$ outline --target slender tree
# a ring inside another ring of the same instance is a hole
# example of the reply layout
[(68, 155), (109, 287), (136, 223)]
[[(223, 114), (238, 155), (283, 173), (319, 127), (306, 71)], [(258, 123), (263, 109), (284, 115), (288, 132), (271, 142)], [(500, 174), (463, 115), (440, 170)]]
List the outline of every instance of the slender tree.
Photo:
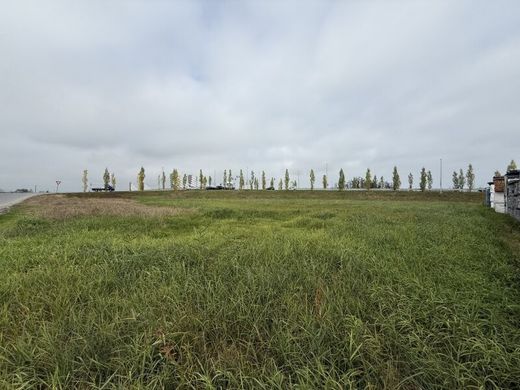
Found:
[(184, 174), (183, 177), (182, 182), (184, 191), (187, 187), (187, 183), (188, 179), (187, 174)]
[(254, 171), (251, 171), (251, 175), (249, 183), (250, 187), (250, 190), (253, 190), (254, 186), (255, 176)]
[(261, 176), (262, 190), (265, 190), (266, 188), (266, 176), (264, 171), (263, 170)]
[(112, 173), (111, 176), (111, 185), (115, 191), (116, 188), (116, 178), (114, 173)]
[(315, 174), (313, 169), (311, 169), (310, 172), (310, 189), (313, 190), (314, 190), (315, 178)]
[(408, 176), (409, 191), (410, 190), (414, 189), (413, 188), (413, 180), (414, 182), (413, 174), (410, 172)]
[(458, 179), (459, 185), (459, 189), (462, 191), (464, 189), (465, 183), (465, 177), (464, 173), (462, 169), (460, 169)]
[(433, 187), (433, 179), (432, 174), (430, 170), (428, 170), (427, 175), (427, 186), (429, 191), (431, 191)]
[(82, 179), (83, 187), (83, 192), (87, 192), (88, 186), (88, 170), (84, 170), (83, 173)]
[(421, 170), (420, 175), (420, 184), (419, 182), (420, 189), (423, 193), (426, 189), (427, 183), (427, 174), (425, 169), (424, 166)]
[(368, 190), (370, 190), (372, 183), (371, 172), (369, 168), (368, 168), (366, 172), (365, 179), (365, 188)]
[(272, 177), (270, 181), (270, 188), (274, 189), (274, 185), (275, 181), (273, 177)]
[(280, 192), (283, 188), (283, 182), (281, 178), (280, 179), (278, 185), (278, 190), (280, 190)]
[(244, 177), (242, 169), (241, 168), (239, 175), (239, 190), (243, 190), (245, 184)]
[(204, 176), (202, 171), (200, 168), (199, 173), (199, 188), (202, 189), (203, 189), (204, 183)]
[(385, 188), (385, 184), (383, 176), (381, 176), (380, 179), (379, 186), (377, 186), (381, 189)]
[(399, 177), (398, 171), (396, 166), (394, 166), (393, 173), (392, 181), (393, 186), (392, 187), (394, 191), (398, 190), (400, 188), (401, 184), (400, 175)]
[(177, 190), (179, 189), (179, 174), (177, 170), (178, 169), (173, 169), (172, 173), (170, 175), (170, 184), (172, 189), (176, 191)]
[(211, 188), (212, 184), (212, 178), (213, 177), (209, 176), (209, 185)]
[(377, 188), (378, 182), (378, 180), (377, 175), (374, 175), (372, 180), (371, 181), (372, 183), (371, 188)]
[(144, 184), (145, 174), (145, 170), (142, 166), (138, 174), (138, 190), (140, 191), (144, 191)]
[(459, 185), (459, 179), (458, 175), (456, 171), (453, 171), (452, 179), (453, 185), (453, 189), (458, 190), (456, 189), (460, 189)]
[(166, 188), (166, 176), (163, 168), (162, 172), (161, 177), (162, 190), (165, 190)]
[(328, 188), (328, 184), (327, 175), (324, 174), (322, 178), (322, 183), (324, 191), (325, 190)]
[(338, 190), (343, 191), (345, 187), (345, 177), (343, 169), (340, 169), (339, 173), (338, 186)]
[(471, 193), (474, 188), (474, 181), (475, 177), (473, 169), (472, 164), (469, 164), (468, 167), (466, 174), (466, 179), (469, 191)]
[(227, 188), (227, 184), (228, 180), (227, 175), (227, 170), (224, 170), (223, 178), (223, 182), (222, 185), (226, 188)]
[(288, 169), (286, 169), (285, 174), (284, 182), (285, 186), (285, 190), (288, 190), (289, 188), (290, 178)]
[(510, 163), (507, 168), (506, 173), (510, 171), (515, 170), (517, 169), (517, 165), (515, 161), (512, 159)]
[(227, 189), (228, 187), (231, 188), (233, 186), (234, 182), (233, 176), (232, 175), (232, 171), (230, 168), (228, 171), (228, 177), (226, 187)]
[(254, 182), (254, 188), (255, 190), (259, 190), (259, 182), (258, 178), (255, 177)]
[(104, 188), (108, 187), (110, 180), (110, 176), (109, 172), (107, 167), (103, 175)]

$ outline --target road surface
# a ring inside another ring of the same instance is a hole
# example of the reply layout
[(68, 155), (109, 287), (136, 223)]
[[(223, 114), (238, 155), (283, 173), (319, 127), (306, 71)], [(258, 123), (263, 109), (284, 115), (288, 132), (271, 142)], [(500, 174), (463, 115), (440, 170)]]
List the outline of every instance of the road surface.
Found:
[(37, 195), (38, 194), (30, 193), (0, 193), (0, 213), (6, 212), (8, 208), (24, 200), (33, 196)]

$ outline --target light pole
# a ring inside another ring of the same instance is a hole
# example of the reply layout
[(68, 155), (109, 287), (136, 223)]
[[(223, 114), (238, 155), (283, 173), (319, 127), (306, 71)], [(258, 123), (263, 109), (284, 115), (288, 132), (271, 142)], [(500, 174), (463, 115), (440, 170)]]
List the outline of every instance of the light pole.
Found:
[(440, 160), (440, 193), (442, 193), (442, 157)]

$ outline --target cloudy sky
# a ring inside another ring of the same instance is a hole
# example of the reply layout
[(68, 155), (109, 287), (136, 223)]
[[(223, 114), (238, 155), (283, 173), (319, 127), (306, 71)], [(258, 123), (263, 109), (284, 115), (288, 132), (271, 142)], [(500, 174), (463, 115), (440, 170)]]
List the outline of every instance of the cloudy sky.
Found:
[(147, 171), (146, 185), (156, 187), (158, 173), (178, 168), (183, 173), (204, 172), (221, 180), (223, 169), (264, 171), (279, 179), (286, 168), (306, 186), (310, 167), (321, 177), (327, 166), (331, 182), (337, 181), (337, 171), (342, 167), (348, 177), (363, 175), (368, 166), (378, 176), (390, 177), (393, 166), (397, 164), (403, 181), (410, 170), (417, 177), (422, 166), (432, 170), (436, 187), (439, 183), (439, 158), (444, 160), (444, 186), (450, 184), (452, 170), (474, 164), (478, 185), (484, 184), (496, 169), (503, 171), (510, 159), (520, 160), (520, 1), (516, 0), (288, 1), (51, 1), (16, 0), (0, 3), (0, 188), (7, 190), (23, 187), (53, 190), (59, 178), (62, 191), (80, 191), (82, 171), (88, 169), (91, 183), (99, 186), (105, 166), (115, 173), (120, 187), (128, 188), (142, 165)]

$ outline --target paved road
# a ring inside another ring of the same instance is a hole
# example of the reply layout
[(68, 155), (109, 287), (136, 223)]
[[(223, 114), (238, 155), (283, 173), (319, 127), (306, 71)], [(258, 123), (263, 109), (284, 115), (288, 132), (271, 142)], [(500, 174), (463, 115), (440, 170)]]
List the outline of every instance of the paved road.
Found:
[(10, 207), (17, 203), (18, 203), (26, 199), (36, 195), (37, 194), (29, 193), (0, 193), (0, 213), (4, 212)]

